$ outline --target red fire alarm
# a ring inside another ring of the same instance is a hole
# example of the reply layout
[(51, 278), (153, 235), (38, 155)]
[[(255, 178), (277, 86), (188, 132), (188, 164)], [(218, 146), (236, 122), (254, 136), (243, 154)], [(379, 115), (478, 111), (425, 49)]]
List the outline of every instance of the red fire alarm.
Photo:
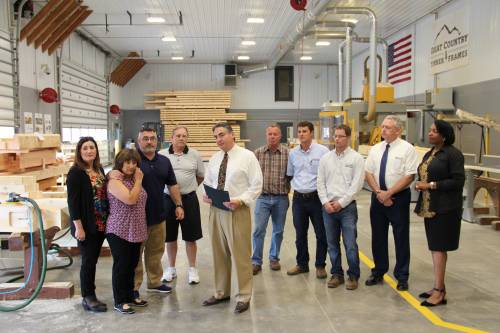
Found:
[(58, 95), (56, 91), (52, 88), (45, 88), (39, 92), (39, 96), (44, 102), (49, 103), (53, 103), (58, 101)]
[(116, 115), (120, 114), (120, 110), (119, 106), (114, 104), (110, 106), (110, 113)]
[(291, 3), (292, 8), (298, 11), (304, 11), (307, 4), (307, 0), (290, 0), (290, 5)]

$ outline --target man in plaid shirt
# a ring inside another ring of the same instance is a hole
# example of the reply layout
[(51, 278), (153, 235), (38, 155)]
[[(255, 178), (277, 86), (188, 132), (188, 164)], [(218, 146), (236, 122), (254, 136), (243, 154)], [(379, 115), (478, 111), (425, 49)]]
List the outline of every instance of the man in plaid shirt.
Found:
[(263, 262), (262, 259), (265, 234), (270, 215), (272, 217), (273, 231), (271, 245), (269, 254), (270, 266), (271, 270), (280, 270), (281, 266), (279, 262), (279, 254), (282, 241), (286, 215), (289, 205), (288, 194), (290, 190), (290, 183), (286, 176), (289, 149), (280, 143), (282, 137), (280, 127), (274, 123), (266, 129), (266, 134), (267, 144), (255, 150), (255, 154), (260, 164), (263, 175), (263, 190), (256, 202), (254, 215), (253, 250), (252, 260), (253, 266), (253, 274), (256, 275), (261, 271)]

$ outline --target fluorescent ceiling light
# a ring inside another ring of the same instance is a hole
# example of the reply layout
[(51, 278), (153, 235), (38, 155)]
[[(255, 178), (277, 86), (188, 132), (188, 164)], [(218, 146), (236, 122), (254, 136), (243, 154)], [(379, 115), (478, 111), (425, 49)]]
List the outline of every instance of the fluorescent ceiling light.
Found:
[(254, 17), (251, 17), (247, 18), (247, 23), (258, 23), (256, 24), (264, 23), (264, 18)]
[(172, 55), (171, 60), (178, 60), (176, 61), (180, 60), (182, 60), (185, 58), (181, 56), (173, 56)]
[(355, 24), (359, 21), (357, 19), (345, 18), (340, 20), (343, 22)]
[(238, 56), (237, 59), (240, 60), (249, 60), (250, 58), (249, 56), (241, 55), (242, 56)]
[(301, 55), (300, 60), (304, 61), (308, 61), (312, 60), (312, 57), (310, 56), (302, 56)]
[(316, 44), (314, 45), (319, 46), (329, 46), (331, 43), (328, 41), (316, 41)]
[(173, 36), (165, 36), (160, 39), (164, 42), (175, 42), (176, 40), (177, 39)]
[(241, 45), (250, 46), (256, 45), (256, 42), (254, 41), (249, 40), (245, 40), (241, 42)]
[(147, 16), (147, 22), (152, 23), (164, 23), (165, 21), (166, 20), (162, 17), (149, 16), (148, 18)]

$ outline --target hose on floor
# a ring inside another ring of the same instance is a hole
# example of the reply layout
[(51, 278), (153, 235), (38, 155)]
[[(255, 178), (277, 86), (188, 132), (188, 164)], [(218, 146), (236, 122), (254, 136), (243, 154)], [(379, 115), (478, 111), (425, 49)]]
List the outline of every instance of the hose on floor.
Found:
[[(40, 279), (32, 295), (28, 299), (17, 305), (13, 306), (6, 306), (0, 305), (0, 312), (9, 312), (16, 311), (25, 307), (31, 303), (39, 294), (43, 286), (47, 269), (47, 262), (45, 242), (45, 233), (41, 210), (37, 203), (33, 199), (22, 197), (17, 194), (10, 193), (9, 198), (9, 202), (21, 202), (27, 206), (31, 205), (35, 211), (37, 219), (39, 223), (39, 230), (42, 255), (42, 265)], [(22, 286), (14, 290), (6, 292), (1, 292), (0, 295), (11, 294), (15, 293), (25, 288), (31, 277), (34, 262), (33, 241), (33, 234), (32, 230), (33, 226), (33, 222), (30, 218), (30, 243), (32, 248), (29, 274)], [(28, 215), (31, 217), (31, 214)]]

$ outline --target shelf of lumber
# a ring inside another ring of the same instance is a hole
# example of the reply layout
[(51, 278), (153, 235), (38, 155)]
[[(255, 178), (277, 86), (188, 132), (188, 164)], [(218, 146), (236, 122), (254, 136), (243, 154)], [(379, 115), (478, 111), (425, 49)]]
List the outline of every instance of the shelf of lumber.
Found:
[(1, 155), (6, 155), (0, 161), (0, 171), (6, 170), (7, 171), (18, 171), (30, 168), (43, 166), (57, 163), (56, 153), (57, 155), (57, 149), (51, 148), (42, 149), (27, 151), (9, 151), (6, 153), (0, 152)]
[(0, 152), (3, 150), (29, 150), (47, 148), (59, 148), (61, 144), (60, 138), (60, 134), (46, 134), (42, 135), (32, 134), (15, 134), (13, 138), (5, 139), (0, 139)]
[(158, 92), (147, 94), (145, 94), (145, 97), (153, 97), (154, 99), (146, 100), (144, 104), (146, 108), (173, 109), (197, 109), (201, 108), (216, 109), (223, 109), (230, 108), (231, 102), (231, 91), (220, 90), (222, 91), (172, 91)]
[(6, 194), (11, 192), (20, 193), (25, 193), (34, 194), (40, 191), (53, 186), (56, 179), (56, 183), (58, 178), (67, 174), (69, 170), (70, 166), (62, 163), (61, 165), (49, 166), (45, 168), (40, 168), (26, 172), (17, 174), (13, 173), (5, 174), (0, 175), (0, 193)]

